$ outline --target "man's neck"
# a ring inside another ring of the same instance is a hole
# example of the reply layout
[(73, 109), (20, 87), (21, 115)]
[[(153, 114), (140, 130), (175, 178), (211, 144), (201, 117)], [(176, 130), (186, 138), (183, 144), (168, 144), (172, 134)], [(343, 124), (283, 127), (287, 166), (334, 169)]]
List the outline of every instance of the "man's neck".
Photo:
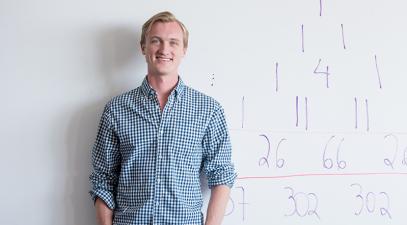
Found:
[(166, 76), (152, 75), (148, 74), (147, 77), (149, 85), (155, 90), (159, 98), (160, 97), (168, 97), (173, 89), (175, 88), (178, 82), (178, 75), (170, 75)]
[(168, 100), (168, 98), (171, 92), (176, 86), (178, 82), (178, 75), (168, 76), (157, 76), (149, 74), (147, 76), (148, 84), (155, 90), (157, 94), (157, 98), (159, 102), (160, 109), (162, 112)]

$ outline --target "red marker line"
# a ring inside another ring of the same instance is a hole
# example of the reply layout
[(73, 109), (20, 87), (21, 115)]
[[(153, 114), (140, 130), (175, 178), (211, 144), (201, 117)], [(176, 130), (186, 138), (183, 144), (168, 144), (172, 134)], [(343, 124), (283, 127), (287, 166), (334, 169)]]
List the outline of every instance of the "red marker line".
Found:
[(237, 179), (241, 180), (256, 179), (281, 179), (299, 177), (308, 177), (329, 176), (367, 176), (388, 175), (407, 175), (407, 172), (392, 172), (372, 173), (368, 173), (364, 172), (366, 173), (314, 173), (294, 174), (289, 175), (271, 176), (248, 176), (238, 177)]

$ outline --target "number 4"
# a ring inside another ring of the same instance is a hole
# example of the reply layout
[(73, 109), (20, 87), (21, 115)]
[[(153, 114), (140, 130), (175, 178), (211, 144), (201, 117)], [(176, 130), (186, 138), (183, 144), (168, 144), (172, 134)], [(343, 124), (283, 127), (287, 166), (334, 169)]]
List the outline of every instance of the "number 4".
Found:
[(326, 66), (326, 71), (320, 70), (320, 65), (322, 60), (320, 59), (319, 58), (318, 64), (314, 70), (314, 72), (312, 73), (317, 74), (321, 74), (326, 76), (326, 88), (329, 88), (329, 80), (328, 78), (330, 74), (329, 72), (329, 68), (330, 67)]

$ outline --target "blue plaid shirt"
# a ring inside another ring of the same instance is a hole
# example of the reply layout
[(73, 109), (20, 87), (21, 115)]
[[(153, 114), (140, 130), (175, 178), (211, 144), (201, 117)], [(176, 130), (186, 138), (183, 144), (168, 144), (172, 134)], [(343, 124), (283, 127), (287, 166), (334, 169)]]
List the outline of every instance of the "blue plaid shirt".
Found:
[(223, 109), (217, 101), (185, 85), (180, 78), (177, 85), (170, 95), (162, 113), (160, 109), (156, 93), (150, 86), (145, 78), (141, 86), (131, 91), (114, 98), (106, 105), (101, 120), (95, 144), (92, 153), (92, 160), (93, 170), (90, 176), (92, 199), (101, 198), (114, 212), (113, 224), (118, 225), (141, 224), (175, 224), (179, 225), (194, 224), (203, 224), (202, 211), (202, 198), (200, 184), (200, 173), (202, 169), (207, 176), (209, 188), (218, 185), (227, 185), (231, 187), (236, 176), (231, 160), (231, 146)]

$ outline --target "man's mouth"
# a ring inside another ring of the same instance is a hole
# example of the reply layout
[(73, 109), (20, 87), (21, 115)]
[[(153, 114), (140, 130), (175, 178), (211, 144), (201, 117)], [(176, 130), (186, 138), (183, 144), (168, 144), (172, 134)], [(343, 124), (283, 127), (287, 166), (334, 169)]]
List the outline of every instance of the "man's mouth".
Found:
[(155, 58), (161, 61), (171, 61), (174, 59), (171, 58), (161, 57), (157, 57)]

